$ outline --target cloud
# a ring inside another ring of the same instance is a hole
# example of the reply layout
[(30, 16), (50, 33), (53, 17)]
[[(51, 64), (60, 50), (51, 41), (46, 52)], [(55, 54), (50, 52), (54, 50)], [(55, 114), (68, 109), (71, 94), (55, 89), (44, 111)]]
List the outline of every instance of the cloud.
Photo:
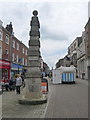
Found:
[[(29, 2), (27, 3), (31, 2), (35, 3), (38, 2), (42, 2), (42, 0), (19, 0), (20, 3), (21, 2)], [(71, 1), (73, 0), (68, 0), (68, 2), (74, 2), (72, 3), (81, 2), (88, 2), (88, 0), (81, 0), (83, 1), (79, 0), (75, 0)], [(15, 0), (14, 0), (0, 0), (2, 2), (19, 2)], [(46, 0), (43, 0), (43, 2), (56, 2), (56, 0), (48, 0), (50, 1)], [(66, 4), (67, 0), (57, 0), (57, 2), (65, 2)]]
[(59, 30), (58, 31), (58, 26), (57, 29), (53, 28), (52, 29), (51, 31), (50, 28), (48, 28), (44, 27), (44, 29), (42, 26), (41, 31), (41, 38), (45, 40), (50, 39), (55, 41), (60, 40), (58, 41), (63, 40), (67, 40), (68, 38), (63, 31)]
[(47, 64), (48, 62), (49, 67), (52, 68), (52, 67), (55, 68), (56, 61), (57, 63), (59, 59), (64, 57), (64, 54), (66, 53), (61, 52), (63, 53), (51, 55), (47, 56), (43, 56), (44, 59)]
[(16, 37), (26, 45), (28, 46), (28, 42), (30, 38), (29, 34), (30, 28), (30, 21), (32, 16), (32, 12), (34, 9), (38, 10), (38, 15), (40, 23), (40, 27), (41, 39), (40, 37), (41, 45), (41, 53), (43, 58), (47, 63), (50, 66), (54, 66), (56, 61), (61, 58), (68, 53), (67, 52), (67, 48), (76, 37), (81, 36), (82, 31), (87, 21), (88, 15), (87, 9), (88, 5), (88, 0), (67, 0), (57, 0), (52, 0), (52, 2), (47, 0), (43, 0), (43, 2), (39, 0), (19, 0), (19, 2), (15, 0), (0, 0), (3, 2), (0, 2), (0, 17), (4, 24), (4, 26), (10, 22), (10, 20), (13, 24), (15, 35)]
[[(68, 41), (57, 41), (53, 40), (55, 41), (48, 39), (47, 41), (43, 40), (41, 40), (41, 49), (43, 52), (43, 54), (47, 55), (51, 55), (52, 54), (53, 55), (57, 53), (59, 54), (59, 53), (63, 51), (66, 51), (66, 49), (68, 46)], [(60, 51), (60, 52), (59, 52), (59, 51)]]
[(48, 39), (47, 41), (45, 40), (41, 40), (41, 54), (44, 59), (48, 64), (50, 67), (55, 67), (56, 62), (67, 54), (67, 52), (66, 48), (67, 48), (69, 44), (68, 45), (68, 41), (56, 41)]

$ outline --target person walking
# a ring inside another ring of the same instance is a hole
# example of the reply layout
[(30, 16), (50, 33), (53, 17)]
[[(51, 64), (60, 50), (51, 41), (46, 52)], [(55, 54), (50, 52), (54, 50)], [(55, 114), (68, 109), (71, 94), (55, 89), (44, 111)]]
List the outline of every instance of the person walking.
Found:
[(22, 84), (22, 79), (20, 75), (18, 74), (17, 73), (16, 80), (16, 90), (17, 94), (20, 94), (20, 88)]
[(25, 87), (25, 83), (24, 78), (25, 78), (23, 73), (22, 75), (21, 73), (22, 83), (23, 89)]

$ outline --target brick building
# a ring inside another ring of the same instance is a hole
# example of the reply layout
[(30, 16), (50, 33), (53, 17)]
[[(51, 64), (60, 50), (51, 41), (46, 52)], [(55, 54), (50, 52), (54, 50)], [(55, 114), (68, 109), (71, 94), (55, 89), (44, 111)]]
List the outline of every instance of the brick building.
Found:
[(2, 39), (0, 41), (0, 46), (2, 50), (1, 51), (2, 54), (0, 54), (1, 55), (0, 62), (0, 67), (1, 65), (0, 69), (2, 69), (2, 75), (0, 75), (1, 76), (0, 81), (1, 79), (5, 80), (8, 80), (13, 76), (18, 73), (20, 73), (24, 72), (25, 68), (26, 65), (27, 67), (27, 52), (28, 48), (20, 41), (14, 36), (13, 29), (11, 21), (10, 24), (6, 26), (6, 27), (5, 29), (2, 25), (1, 27), (2, 29), (0, 31), (0, 35)]
[(2, 24), (3, 24), (1, 20), (0, 21), (0, 59), (2, 59)]

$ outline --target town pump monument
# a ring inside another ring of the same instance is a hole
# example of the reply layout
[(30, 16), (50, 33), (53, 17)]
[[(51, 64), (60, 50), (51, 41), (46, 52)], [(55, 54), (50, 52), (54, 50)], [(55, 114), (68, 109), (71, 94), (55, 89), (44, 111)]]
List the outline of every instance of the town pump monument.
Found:
[(40, 68), (41, 64), (40, 59), (41, 59), (40, 50), (40, 42), (39, 37), (40, 39), (40, 34), (39, 30), (40, 28), (40, 24), (37, 16), (38, 14), (38, 13), (35, 9), (33, 12), (33, 16), (30, 23), (31, 28), (30, 32), (29, 36), (30, 35), (29, 45), (28, 54), (28, 63), (26, 77), (26, 86), (23, 92), (22, 97), (19, 101), (20, 104), (41, 104), (47, 102), (47, 101), (46, 97), (42, 94), (41, 87), (41, 72)]

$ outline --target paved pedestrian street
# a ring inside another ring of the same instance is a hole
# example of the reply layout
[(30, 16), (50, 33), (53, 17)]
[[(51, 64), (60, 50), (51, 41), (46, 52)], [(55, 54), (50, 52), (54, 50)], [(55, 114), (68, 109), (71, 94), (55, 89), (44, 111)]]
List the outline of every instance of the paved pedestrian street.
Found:
[(52, 85), (50, 86), (51, 88), (50, 96), (46, 110), (45, 117), (46, 118), (88, 118), (88, 81), (79, 79), (77, 79), (76, 82), (76, 84), (64, 84)]
[(9, 92), (4, 92), (2, 98), (2, 102), (3, 100), (2, 105), (2, 117), (5, 118), (43, 118), (45, 107), (46, 109), (46, 104), (36, 105), (23, 105), (18, 103), (19, 98), (20, 100), (21, 95), (17, 94), (14, 93), (16, 92), (11, 92), (13, 91)]
[(79, 79), (77, 79), (76, 82), (76, 84), (63, 84), (53, 85), (50, 79), (49, 82), (49, 93), (47, 94), (48, 100), (48, 102), (44, 104), (40, 105), (22, 105), (18, 103), (18, 99), (22, 96), (20, 95), (15, 94), (15, 91), (12, 91), (4, 92), (2, 96), (2, 117), (5, 118), (88, 118), (88, 81)]

